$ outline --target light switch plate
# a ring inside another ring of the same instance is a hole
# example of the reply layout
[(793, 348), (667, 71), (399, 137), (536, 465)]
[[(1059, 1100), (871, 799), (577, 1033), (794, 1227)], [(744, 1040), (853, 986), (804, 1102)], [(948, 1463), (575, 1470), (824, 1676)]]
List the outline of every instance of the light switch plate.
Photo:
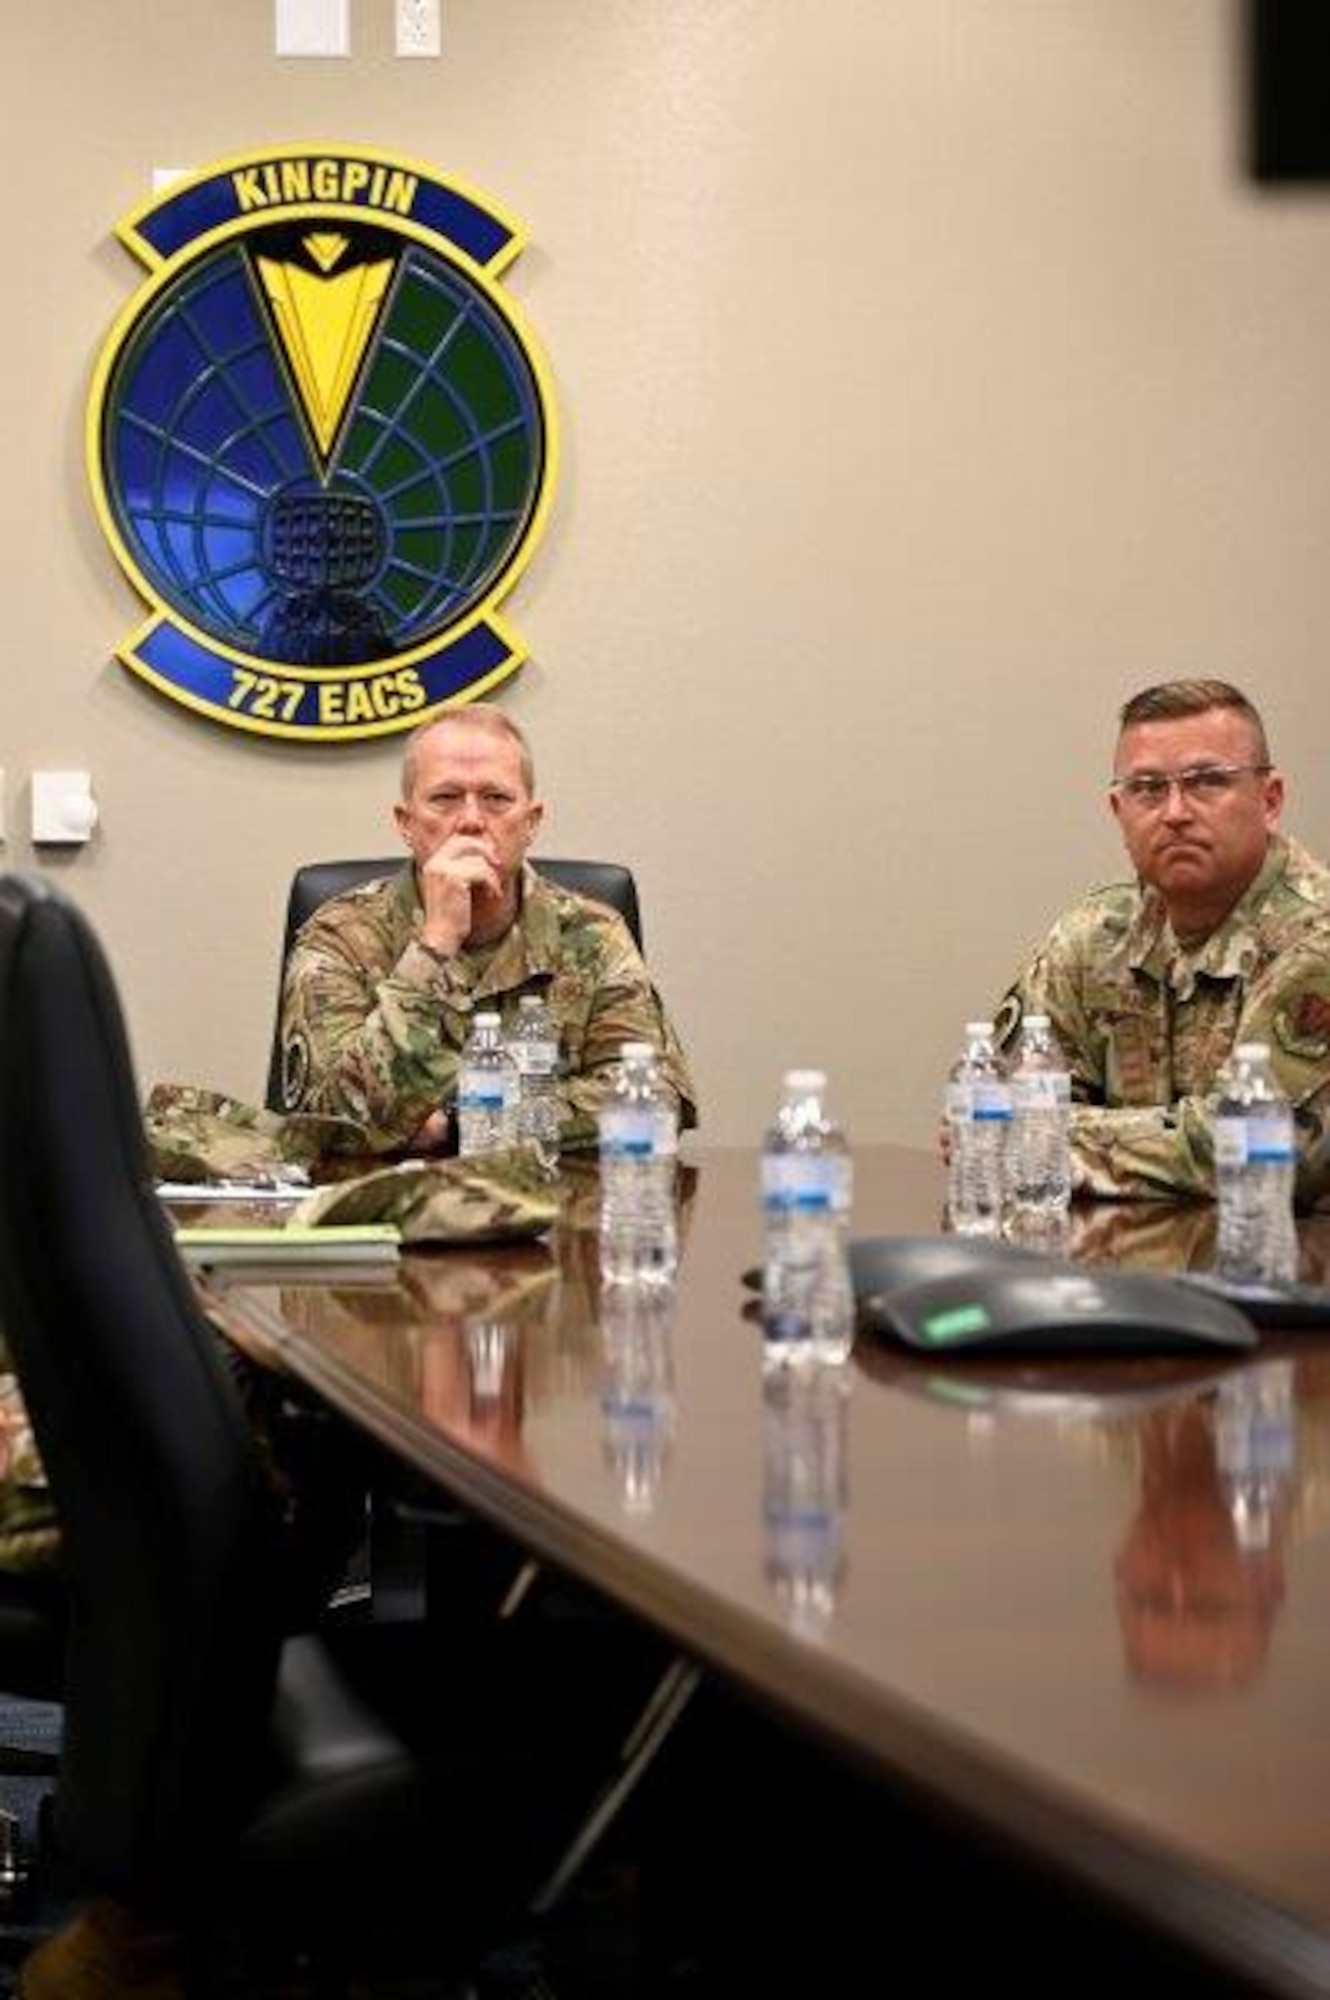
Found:
[(275, 0), (275, 52), (280, 57), (344, 57), (350, 55), (350, 0)]

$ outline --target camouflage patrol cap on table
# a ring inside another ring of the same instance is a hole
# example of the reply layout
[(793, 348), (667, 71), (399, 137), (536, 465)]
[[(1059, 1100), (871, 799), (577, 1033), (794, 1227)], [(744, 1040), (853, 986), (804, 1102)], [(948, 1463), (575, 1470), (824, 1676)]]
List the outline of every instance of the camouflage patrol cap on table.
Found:
[(157, 1178), (186, 1182), (237, 1180), (261, 1182), (297, 1178), (289, 1169), (304, 1169), (331, 1155), (369, 1152), (368, 1134), (350, 1119), (311, 1113), (279, 1115), (204, 1087), (170, 1082), (154, 1086), (144, 1108), (144, 1121), (152, 1169)]
[(476, 1157), (445, 1159), (411, 1159), (317, 1191), (301, 1202), (290, 1219), (297, 1226), (370, 1223), (395, 1223), (405, 1244), (497, 1242), (540, 1235), (555, 1223), (559, 1210), (558, 1186), (532, 1147), (518, 1146)]

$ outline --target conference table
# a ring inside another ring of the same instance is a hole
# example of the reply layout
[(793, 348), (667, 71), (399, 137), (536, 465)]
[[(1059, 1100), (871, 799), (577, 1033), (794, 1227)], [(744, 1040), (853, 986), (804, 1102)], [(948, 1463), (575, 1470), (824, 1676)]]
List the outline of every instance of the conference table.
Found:
[[(1263, 1992), (1330, 1993), (1330, 1329), (1272, 1336), (1235, 1355), (918, 1356), (862, 1331), (843, 1369), (764, 1371), (761, 1335), (742, 1276), (760, 1254), (754, 1153), (701, 1150), (681, 1173), (682, 1258), (676, 1287), (654, 1301), (598, 1282), (594, 1169), (566, 1170), (560, 1223), (548, 1241), (408, 1252), (387, 1272), (218, 1269), (211, 1283), (226, 1330), (252, 1357), (287, 1371), (464, 1506), (671, 1639), (688, 1659), (761, 1698), (830, 1750), (938, 1801), (1130, 1918)], [(1206, 1268), (1214, 1245), (1209, 1206), (1099, 1205), (1072, 1214), (1070, 1253), (1101, 1264)], [(855, 1234), (928, 1232), (941, 1226), (942, 1170), (926, 1153), (882, 1145), (856, 1154)], [(1302, 1225), (1303, 1274), (1323, 1280), (1330, 1254), (1330, 1218)]]

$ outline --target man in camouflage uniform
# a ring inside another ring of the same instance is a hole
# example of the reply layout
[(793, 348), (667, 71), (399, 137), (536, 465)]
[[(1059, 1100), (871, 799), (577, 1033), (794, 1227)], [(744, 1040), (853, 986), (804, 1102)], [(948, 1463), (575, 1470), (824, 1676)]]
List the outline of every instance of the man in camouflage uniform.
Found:
[(1220, 1075), (1238, 1042), (1268, 1041), (1275, 1071), (1297, 1112), (1299, 1202), (1308, 1206), (1330, 1188), (1330, 870), (1278, 830), (1284, 792), (1258, 713), (1243, 694), (1222, 681), (1171, 682), (1138, 694), (1123, 707), (1110, 798), (1137, 880), (1096, 892), (1062, 918), (1025, 966), (997, 1012), (997, 1033), (1004, 1050), (1013, 1048), (1024, 1012), (1047, 1012), (1071, 1068), (1073, 1167), (1076, 1188), (1100, 1197), (1213, 1196), (1214, 1176), (1211, 1118)]
[(697, 1120), (686, 1058), (623, 920), (603, 906), (546, 882), (524, 860), (543, 816), (525, 738), (503, 711), (481, 705), (451, 711), (414, 732), (408, 742), (395, 821), (412, 858), (398, 875), (355, 889), (318, 909), (298, 934), (287, 968), (283, 1004), (284, 1108), (348, 1117), (366, 1131), (375, 1150), (435, 1151), (451, 1141), (459, 1057), (476, 1011), (492, 1008), (512, 1027), (521, 994), (544, 993), (560, 1033), (563, 1146), (566, 1151), (594, 1144), (596, 1115), (624, 1040), (652, 1042), (685, 1126)]

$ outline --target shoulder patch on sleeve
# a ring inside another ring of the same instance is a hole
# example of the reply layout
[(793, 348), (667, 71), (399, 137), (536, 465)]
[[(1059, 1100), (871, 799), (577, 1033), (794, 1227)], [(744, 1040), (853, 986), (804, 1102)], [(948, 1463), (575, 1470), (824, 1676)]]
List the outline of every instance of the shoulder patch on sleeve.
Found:
[(1304, 1060), (1324, 1060), (1330, 1053), (1330, 991), (1313, 988), (1294, 995), (1274, 1014), (1273, 1032), (1281, 1048), (1289, 1054)]

